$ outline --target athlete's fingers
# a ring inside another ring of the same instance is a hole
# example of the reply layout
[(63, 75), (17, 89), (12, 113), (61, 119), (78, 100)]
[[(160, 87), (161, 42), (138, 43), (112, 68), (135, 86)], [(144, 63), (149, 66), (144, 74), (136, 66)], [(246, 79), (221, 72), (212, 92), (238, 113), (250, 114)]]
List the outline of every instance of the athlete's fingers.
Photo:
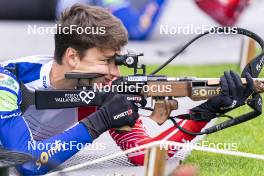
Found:
[(242, 82), (240, 76), (232, 71), (230, 73), (233, 78), (234, 84), (235, 82), (236, 89), (236, 93), (238, 97), (242, 97), (244, 92), (244, 87)]
[(229, 96), (229, 89), (227, 81), (225, 77), (226, 76), (221, 76), (220, 80), (221, 84), (222, 94), (228, 96)]
[(224, 72), (225, 77), (227, 81), (229, 89), (229, 94), (232, 98), (236, 99), (237, 97), (235, 84), (231, 75), (230, 72)]
[(254, 82), (250, 74), (248, 73), (245, 74), (245, 75), (247, 83), (246, 89), (245, 92), (245, 96), (250, 96), (254, 91), (255, 87), (254, 86)]

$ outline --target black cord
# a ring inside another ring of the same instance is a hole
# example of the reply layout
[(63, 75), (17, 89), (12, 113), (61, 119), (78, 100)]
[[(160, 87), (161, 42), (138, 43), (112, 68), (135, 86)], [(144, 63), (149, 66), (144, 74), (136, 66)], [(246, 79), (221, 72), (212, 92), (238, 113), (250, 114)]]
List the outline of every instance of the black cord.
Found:
[(207, 33), (201, 34), (197, 36), (191, 40), (181, 48), (169, 59), (155, 70), (154, 71), (150, 73), (150, 75), (154, 75), (155, 74), (161, 70), (166, 66), (172, 61), (180, 54), (190, 45), (195, 41), (203, 36), (208, 34), (209, 32), (210, 31), (205, 32)]
[[(230, 30), (230, 28), (224, 27), (215, 27), (208, 31), (195, 37), (186, 44), (169, 59), (155, 70), (149, 74), (152, 75), (153, 75), (157, 73), (165, 67), (171, 62), (180, 54), (190, 45), (195, 41), (200, 38), (208, 34), (216, 34), (219, 32), (229, 32)], [(236, 28), (237, 30), (237, 34), (241, 34), (242, 35), (247, 36), (253, 39), (259, 44), (263, 52), (264, 46), (264, 42), (261, 38), (261, 37), (254, 33), (248, 30), (241, 28)]]
[(199, 135), (203, 135), (207, 133), (203, 132), (192, 132), (185, 129), (178, 124), (174, 118), (171, 117), (168, 119), (172, 120), (173, 124), (181, 131), (187, 134), (195, 136)]
[(154, 111), (154, 109), (150, 107), (139, 107), (142, 109), (150, 111)]
[[(181, 131), (187, 134), (192, 135), (194, 136), (207, 134), (209, 132), (205, 129), (204, 131), (198, 132), (192, 132), (186, 129), (185, 129), (178, 124), (175, 119), (176, 118), (178, 117), (176, 116), (172, 117), (169, 117), (170, 120), (172, 120), (173, 124)], [(230, 119), (234, 119), (233, 117), (229, 115), (223, 114), (212, 113), (212, 115), (216, 116), (217, 118), (222, 117), (226, 117)], [(186, 117), (186, 120), (194, 120), (192, 119), (187, 119)], [(204, 113), (202, 112), (195, 112), (198, 113)]]

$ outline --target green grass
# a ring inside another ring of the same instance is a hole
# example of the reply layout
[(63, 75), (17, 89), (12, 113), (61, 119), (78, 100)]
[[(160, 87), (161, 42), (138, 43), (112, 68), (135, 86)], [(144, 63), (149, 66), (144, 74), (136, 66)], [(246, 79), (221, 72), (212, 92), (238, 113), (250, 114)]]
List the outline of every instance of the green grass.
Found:
[[(225, 64), (221, 65), (216, 65), (196, 66), (172, 66), (170, 65), (166, 67), (161, 71), (156, 74), (164, 74), (169, 76), (178, 77), (184, 76), (205, 77), (218, 77), (222, 75), (223, 73), (223, 71), (233, 70), (237, 72), (239, 72), (239, 68), (237, 65), (231, 64)], [(123, 75), (133, 74), (133, 70), (125, 67), (121, 67), (121, 71)], [(153, 65), (150, 66), (147, 66), (147, 73), (149, 73), (159, 66)]]
[[(232, 175), (236, 176), (264, 175), (264, 161), (252, 159), (248, 159), (239, 157), (228, 156), (217, 154), (208, 153), (197, 151), (193, 151), (191, 155), (183, 163), (190, 163), (194, 164), (198, 166), (200, 170), (200, 176), (228, 176)], [(258, 154), (264, 154), (264, 120), (262, 115), (260, 117), (240, 125), (226, 129), (222, 131), (207, 136), (204, 140), (214, 144), (223, 143), (229, 144), (234, 143), (237, 147), (238, 151), (248, 152)], [(158, 74), (164, 74), (175, 77), (184, 76), (207, 77), (218, 77), (222, 75), (224, 70), (233, 70), (239, 73), (239, 69), (237, 65), (233, 64), (227, 64), (223, 65), (217, 65), (195, 66), (169, 66)], [(249, 111), (249, 108), (242, 107), (230, 113), (233, 116), (237, 116), (242, 113)], [(132, 71), (125, 68), (122, 68), (121, 70), (123, 74), (132, 74)], [(150, 66), (148, 73), (158, 66)], [(264, 77), (263, 73), (261, 77)]]

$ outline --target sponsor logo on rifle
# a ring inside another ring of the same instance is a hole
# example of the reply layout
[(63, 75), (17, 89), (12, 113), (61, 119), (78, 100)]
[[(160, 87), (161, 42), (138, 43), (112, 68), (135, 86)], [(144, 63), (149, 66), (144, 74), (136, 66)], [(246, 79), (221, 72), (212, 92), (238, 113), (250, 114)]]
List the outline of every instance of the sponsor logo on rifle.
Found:
[(79, 94), (64, 94), (64, 97), (55, 97), (55, 101), (61, 103), (65, 103), (69, 102), (73, 103), (80, 102), (81, 100), (79, 96)]
[(128, 110), (114, 116), (113, 115), (114, 120), (116, 120), (125, 116), (130, 116), (132, 113), (132, 109), (128, 109)]
[(141, 101), (143, 99), (140, 97), (127, 97), (127, 100), (130, 101)]
[(193, 96), (199, 96), (203, 97), (208, 96), (216, 95), (220, 94), (221, 90), (220, 87), (216, 89), (212, 88), (193, 88)]
[(143, 81), (147, 81), (147, 76), (128, 76), (128, 81), (134, 82)]
[(133, 57), (129, 57), (126, 59), (126, 63), (130, 65), (134, 63), (134, 58)]
[(86, 102), (84, 103), (88, 104), (92, 101), (91, 100), (95, 98), (95, 92), (91, 91), (87, 92), (85, 91), (81, 91), (79, 94), (79, 96), (83, 102)]

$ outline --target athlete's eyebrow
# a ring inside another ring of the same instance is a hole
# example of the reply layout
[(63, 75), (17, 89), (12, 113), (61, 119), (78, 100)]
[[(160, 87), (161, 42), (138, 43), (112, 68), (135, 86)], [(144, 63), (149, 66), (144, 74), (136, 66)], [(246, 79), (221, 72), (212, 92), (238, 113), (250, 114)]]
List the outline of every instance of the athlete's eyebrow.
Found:
[(111, 56), (105, 56), (100, 60), (109, 60), (113, 59), (118, 55), (116, 54), (115, 54)]

